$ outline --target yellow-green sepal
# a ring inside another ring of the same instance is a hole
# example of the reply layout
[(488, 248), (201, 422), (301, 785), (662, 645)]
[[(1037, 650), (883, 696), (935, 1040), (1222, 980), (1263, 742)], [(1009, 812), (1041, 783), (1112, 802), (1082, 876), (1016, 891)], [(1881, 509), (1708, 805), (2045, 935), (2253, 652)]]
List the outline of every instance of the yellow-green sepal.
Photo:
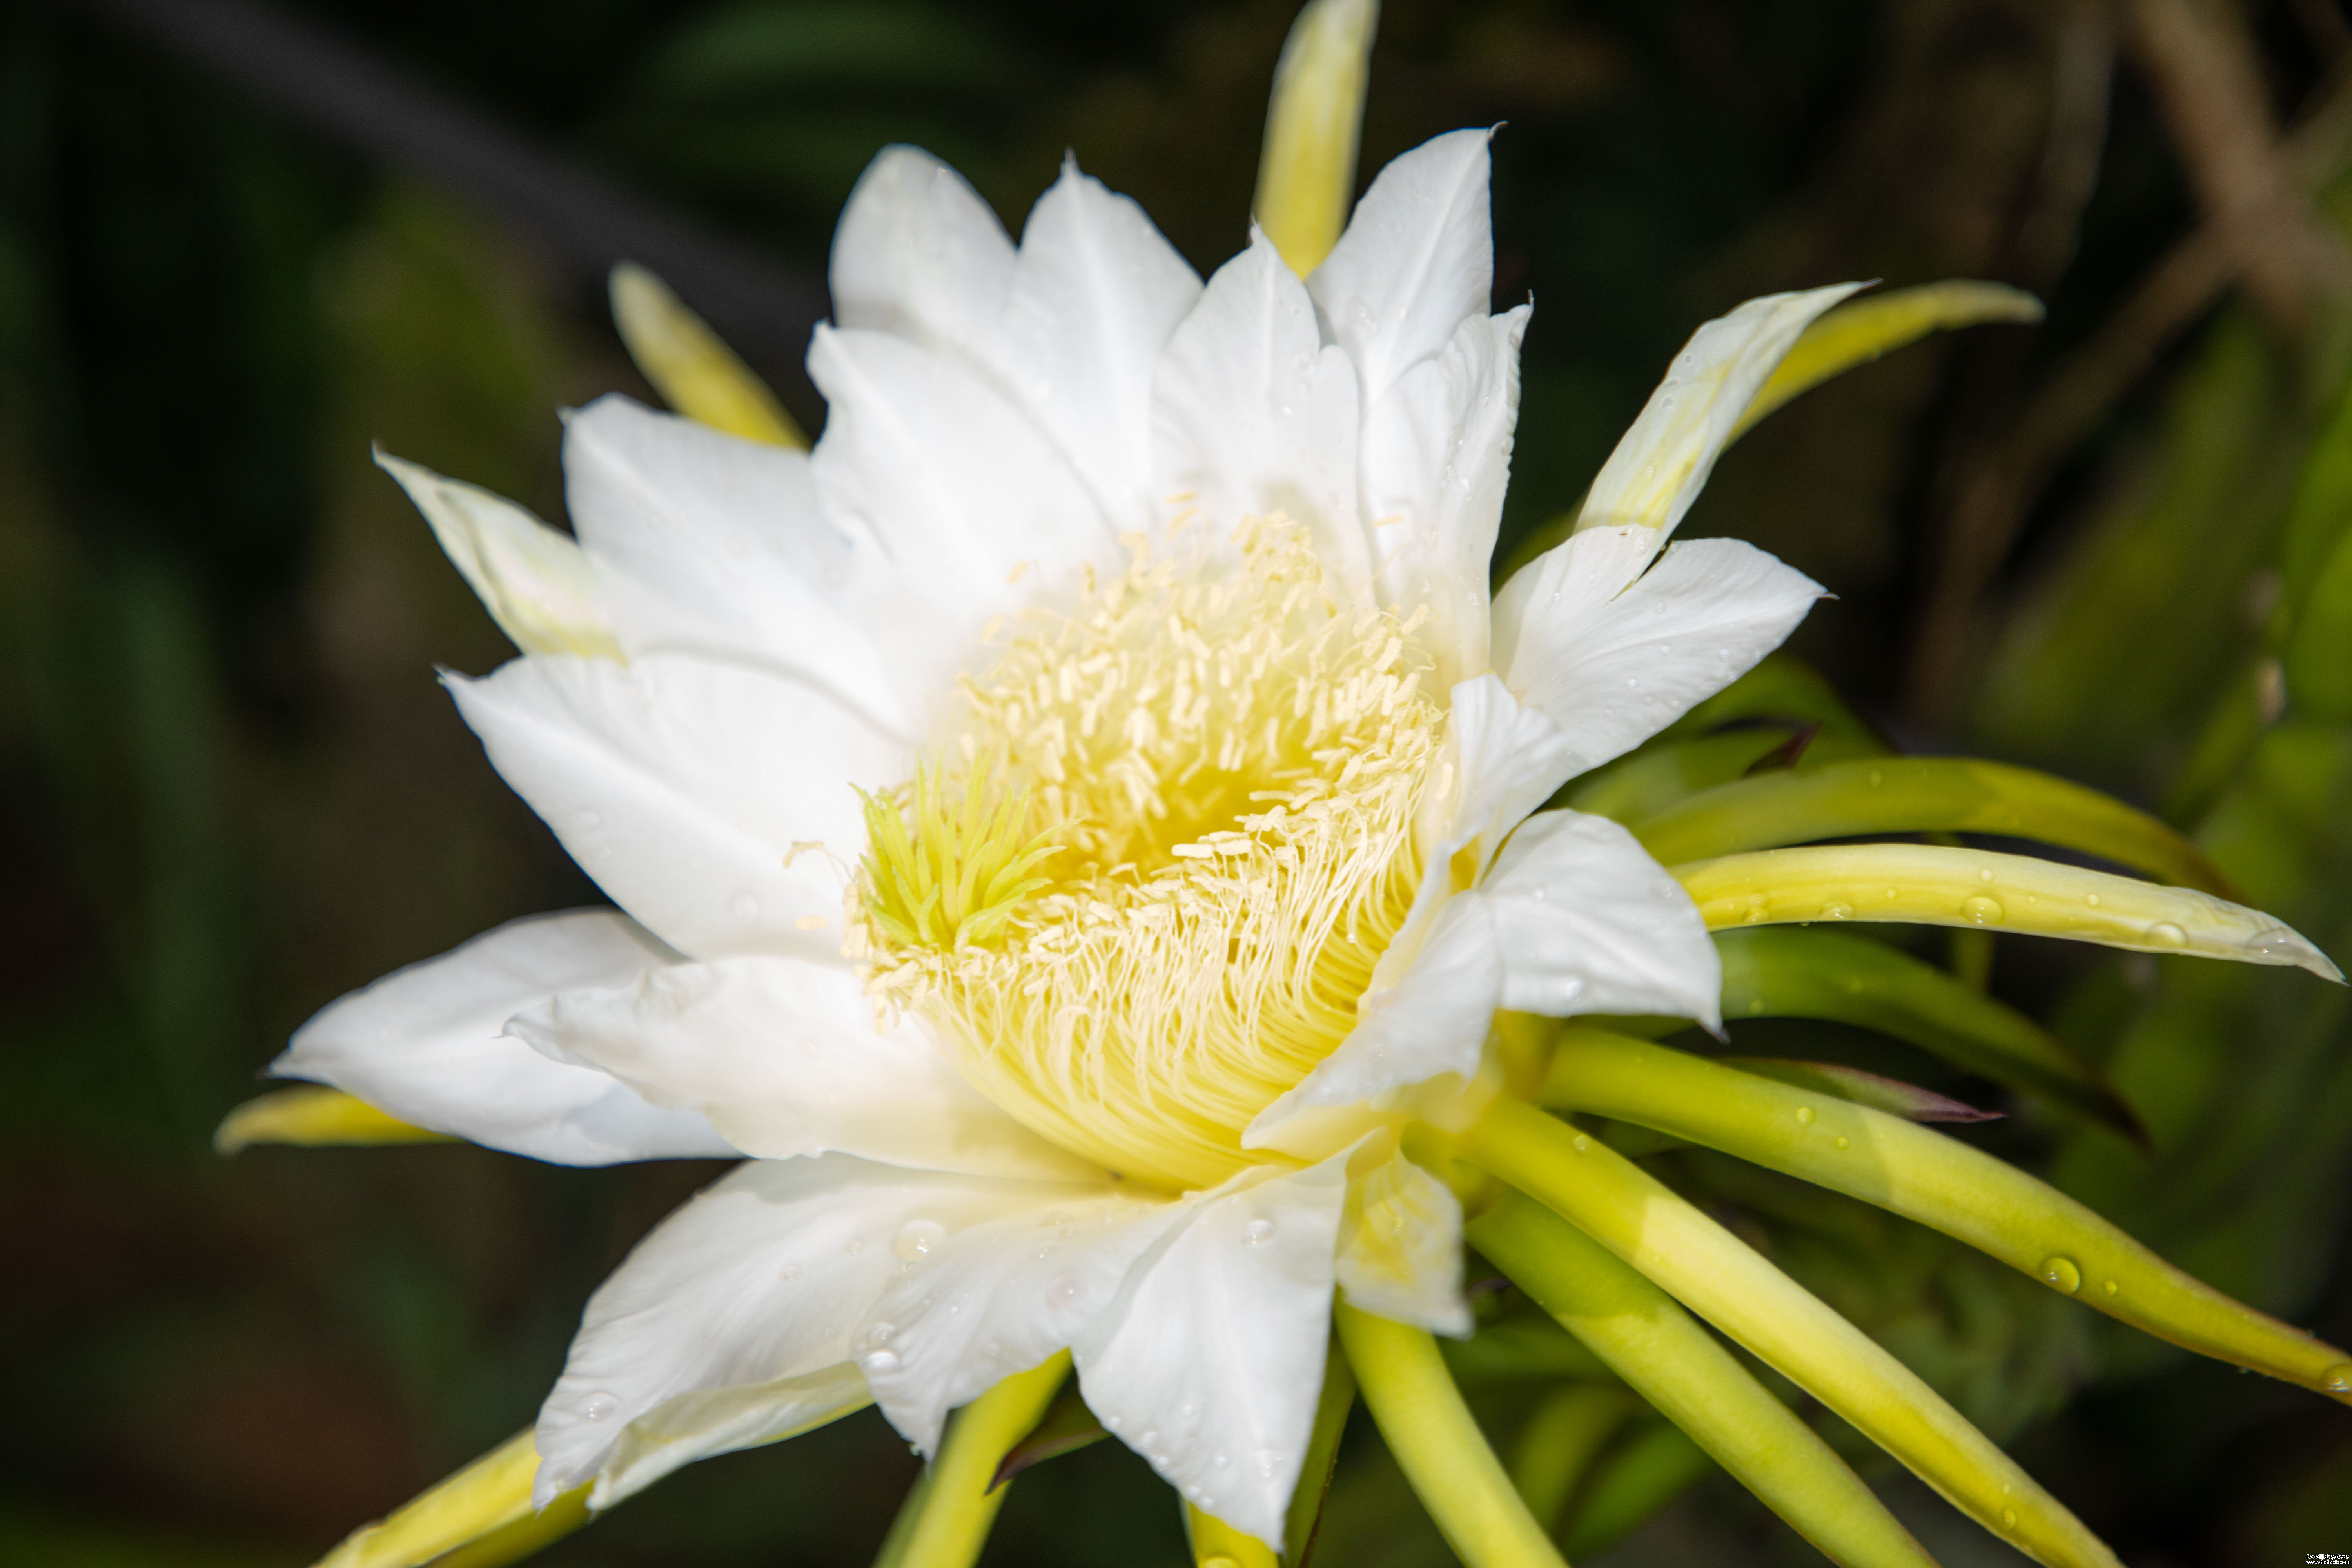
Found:
[[(1512, 1192), (1468, 1225), (1467, 1238), (1518, 1286), (1733, 1476), (1833, 1562), (1855, 1568), (1925, 1568), (1932, 1560), (1839, 1456), (1664, 1291), (1567, 1221), (1525, 1195)], [(1582, 1392), (1605, 1398), (1616, 1393), (1603, 1384)]]
[(1954, 279), (1863, 297), (1838, 305), (1811, 324), (1751, 400), (1734, 429), (1733, 439), (1790, 401), (1826, 381), (1937, 331), (1997, 322), (2032, 323), (2043, 319), (2044, 306), (2033, 295), (2004, 284), (1969, 279)]
[(1544, 1102), (1629, 1122), (1717, 1149), (1875, 1205), (1944, 1232), (2111, 1316), (2178, 1345), (2352, 1403), (2352, 1355), (2233, 1300), (2175, 1268), (2085, 1206), (2016, 1169), (1950, 1137), (1875, 1110), (1630, 1037), (1571, 1027), (1557, 1044)]
[(2167, 887), (2027, 857), (1930, 845), (1869, 844), (1777, 849), (1724, 856), (1670, 868), (1713, 931), (1762, 924), (1853, 921), (1980, 927), (2099, 943), (2133, 951), (2228, 959), (2258, 964), (2299, 966), (2335, 982), (2343, 978), (2336, 965), (2304, 937), (2262, 913), (2194, 889)]
[(1727, 1022), (1754, 1017), (1808, 1017), (1871, 1029), (1906, 1042), (1967, 1071), (2043, 1099), (2139, 1141), (2144, 1136), (2137, 1115), (2105, 1077), (2027, 1016), (1906, 952), (1868, 937), (1816, 928), (1760, 927), (1716, 932), (1716, 946), (1723, 966), (1722, 1015)]
[(1463, 1158), (1538, 1200), (1829, 1407), (1985, 1527), (2051, 1568), (2120, 1568), (2116, 1556), (2087, 1528), (1912, 1371), (1716, 1222), (1604, 1143), (1521, 1101), (1504, 1096), (1462, 1140)]
[(317, 1564), (317, 1568), (418, 1568), (429, 1563), (450, 1568), (497, 1568), (519, 1561), (591, 1521), (585, 1485), (561, 1496), (543, 1511), (531, 1508), (532, 1483), (539, 1461), (532, 1433), (527, 1430), (457, 1472), (382, 1520), (355, 1531)]
[(1633, 826), (1634, 837), (1662, 863), (1672, 865), (1745, 851), (1866, 835), (1940, 832), (1985, 834), (2032, 839), (2103, 858), (2160, 879), (2227, 898), (2237, 896), (2227, 879), (2196, 846), (2164, 822), (2096, 790), (2030, 769), (1971, 759), (1885, 757), (1819, 763), (1801, 771), (1782, 770), (1717, 785), (1675, 803)]
[(305, 1086), (271, 1092), (238, 1105), (222, 1121), (214, 1136), (215, 1149), (226, 1156), (253, 1145), (271, 1143), (308, 1146), (356, 1146), (409, 1144), (457, 1142), (450, 1136), (409, 1124), (345, 1092), (322, 1086)]
[(616, 328), (636, 366), (669, 406), (681, 416), (746, 439), (803, 451), (810, 441), (768, 386), (656, 274), (632, 262), (615, 265), (609, 279), (610, 303)]
[(1336, 246), (1350, 211), (1371, 47), (1378, 22), (1378, 0), (1309, 0), (1295, 20), (1276, 66), (1253, 209), (1257, 223), (1286, 263), (1302, 279), (1316, 269)]

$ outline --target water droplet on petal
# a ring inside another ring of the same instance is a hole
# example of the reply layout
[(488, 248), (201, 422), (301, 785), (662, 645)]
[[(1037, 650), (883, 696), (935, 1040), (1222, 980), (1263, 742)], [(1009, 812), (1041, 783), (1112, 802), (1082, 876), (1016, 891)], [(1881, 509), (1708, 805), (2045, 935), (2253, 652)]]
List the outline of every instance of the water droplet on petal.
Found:
[(1850, 1140), (1844, 1136), (1839, 1136), (1834, 1141), (1836, 1148), (1844, 1149), (1850, 1146)]
[(1851, 905), (1840, 900), (1832, 900), (1822, 907), (1822, 915), (1823, 919), (1837, 921), (1850, 919), (1853, 912)]
[(2043, 1259), (2037, 1270), (2045, 1282), (2066, 1294), (2074, 1294), (2079, 1290), (2082, 1281), (2080, 1269), (2074, 1260), (2063, 1255), (2053, 1255)]
[(1979, 880), (1985, 883), (1991, 883), (1994, 879), (1994, 874), (1990, 868), (1979, 870)]
[(863, 1252), (865, 1244), (862, 1238), (852, 1237), (845, 1245), (845, 1251), (851, 1255), (857, 1255)]
[(748, 922), (756, 920), (761, 912), (758, 900), (748, 892), (738, 892), (730, 899), (730, 910), (738, 921)]
[(865, 1339), (868, 1346), (877, 1348), (887, 1344), (896, 1332), (896, 1325), (886, 1321), (874, 1322), (866, 1330)]
[(2118, 1281), (2111, 1279), (2104, 1281), (2103, 1289), (2105, 1294), (2112, 1297), (2118, 1293), (2119, 1288)]
[(796, 1263), (787, 1263), (781, 1268), (777, 1277), (780, 1281), (788, 1283), (796, 1279), (800, 1272), (800, 1266)]
[(1966, 900), (1961, 906), (1961, 913), (1970, 923), (1980, 926), (1999, 924), (2005, 917), (2005, 908), (1996, 900), (1981, 895)]
[(1056, 1278), (1045, 1289), (1045, 1300), (1049, 1309), (1064, 1308), (1075, 1303), (1083, 1293), (1083, 1281), (1076, 1274), (1066, 1274)]
[(861, 1370), (869, 1376), (886, 1375), (898, 1370), (902, 1363), (898, 1355), (887, 1350), (877, 1350), (860, 1358), (858, 1364)]
[(2017, 1523), (2018, 1517), (2016, 1511), (2012, 1509), (2004, 1509), (2001, 1515), (2002, 1526), (2007, 1529), (2014, 1529)]
[(2189, 938), (2186, 932), (2180, 926), (2168, 922), (2158, 922), (2148, 929), (2147, 934), (2150, 942), (2169, 947), (2187, 947)]
[(2352, 1393), (2352, 1363), (2339, 1363), (2327, 1367), (2322, 1374), (2321, 1385), (2324, 1390), (2332, 1394)]
[(600, 1423), (609, 1419), (620, 1409), (620, 1400), (609, 1392), (595, 1391), (582, 1398), (577, 1412), (583, 1420), (593, 1423)]
[(1219, 1469), (1226, 1468), (1229, 1464), (1229, 1457), (1222, 1452), (1213, 1456), (1212, 1460), (1213, 1468)]
[(1591, 1145), (1589, 1138), (1582, 1134), (1578, 1134), (1571, 1140), (1571, 1146), (1576, 1152), (1581, 1153), (1589, 1152)]
[(1795, 1117), (1801, 1125), (1809, 1125), (1813, 1121), (1815, 1114), (1811, 1107), (1799, 1107), (1795, 1112)]
[(2089, 907), (2095, 908), (2101, 907), (2101, 897), (2096, 893), (2092, 893), (2087, 896), (2086, 901)]
[(943, 1226), (934, 1221), (919, 1218), (909, 1221), (900, 1227), (893, 1241), (893, 1250), (899, 1258), (911, 1260), (929, 1254), (945, 1239), (947, 1233)]
[(1244, 1244), (1252, 1247), (1262, 1245), (1270, 1240), (1276, 1233), (1276, 1224), (1270, 1219), (1261, 1217), (1251, 1220), (1244, 1227), (1243, 1234)]

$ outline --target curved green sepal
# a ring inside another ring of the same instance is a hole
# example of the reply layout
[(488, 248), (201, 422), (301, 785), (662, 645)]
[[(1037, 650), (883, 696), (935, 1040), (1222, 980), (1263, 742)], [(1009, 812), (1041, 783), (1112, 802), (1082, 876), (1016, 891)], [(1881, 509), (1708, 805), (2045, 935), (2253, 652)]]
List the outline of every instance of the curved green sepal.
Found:
[(1378, 18), (1378, 0), (1310, 0), (1295, 20), (1276, 66), (1252, 215), (1292, 270), (1304, 279), (1328, 257), (1345, 227), (1352, 199), (1370, 54)]
[(531, 1510), (532, 1484), (539, 1462), (533, 1433), (528, 1429), (455, 1473), (383, 1519), (355, 1531), (318, 1563), (317, 1568), (415, 1568), (429, 1563), (454, 1562), (470, 1568), (493, 1568), (522, 1558), (590, 1521), (586, 1485), (561, 1496), (545, 1510)]
[(1990, 834), (2035, 840), (2107, 859), (2158, 879), (2227, 898), (2239, 897), (2223, 874), (2192, 842), (2158, 819), (2095, 790), (2028, 769), (1966, 758), (1885, 758), (1824, 763), (1739, 779), (1691, 796), (1633, 826), (1635, 836), (1660, 862), (1670, 865), (1745, 851), (1867, 835), (1938, 832)]
[(228, 1156), (252, 1145), (270, 1143), (312, 1146), (408, 1144), (458, 1142), (452, 1137), (408, 1124), (342, 1091), (315, 1085), (278, 1090), (242, 1103), (226, 1115), (214, 1135), (216, 1152)]
[(1938, 331), (1994, 322), (2033, 323), (2044, 318), (2042, 302), (2028, 292), (1997, 282), (1955, 279), (1855, 299), (1835, 307), (1811, 324), (1750, 402), (1732, 433), (1735, 440), (1764, 417), (1816, 385)]
[[(1738, 782), (1765, 764), (1800, 731), (1781, 727), (1754, 726), (1657, 742), (1585, 775), (1562, 792), (1558, 804), (1633, 826), (1659, 816), (1690, 797)], [(1807, 769), (1828, 762), (1881, 756), (1885, 749), (1873, 741), (1823, 731), (1815, 731), (1797, 766)]]
[(1761, 927), (1717, 932), (1716, 943), (1723, 966), (1722, 1010), (1726, 1021), (1752, 1017), (1807, 1017), (1866, 1027), (1906, 1042), (1967, 1071), (2049, 1100), (2143, 1142), (2146, 1138), (2137, 1115), (2104, 1076), (2025, 1016), (1930, 965), (1882, 942), (1836, 931)]
[(1875, 1110), (1630, 1037), (1570, 1028), (1557, 1047), (1545, 1100), (1640, 1125), (1714, 1148), (1871, 1203), (1952, 1236), (2098, 1310), (2173, 1343), (2352, 1403), (2352, 1355), (2236, 1302), (2181, 1271), (2084, 1206), (2020, 1171), (1952, 1138)]
[(654, 273), (634, 263), (622, 261), (609, 274), (609, 299), (614, 323), (634, 362), (671, 408), (688, 418), (745, 439), (804, 451), (811, 443), (765, 383)]
[(2305, 938), (2260, 912), (2194, 889), (2161, 886), (2033, 858), (1929, 845), (1872, 844), (1778, 849), (1732, 855), (1671, 867), (1711, 928), (1847, 920), (1987, 927), (2147, 952), (2302, 967), (2334, 982), (2344, 978), (2337, 967)]
[(1551, 1391), (1527, 1418), (1514, 1444), (1508, 1468), (1514, 1484), (1536, 1518), (1557, 1535), (1568, 1504), (1606, 1444), (1642, 1405), (1629, 1392), (1614, 1385), (1574, 1384)]
[(1618, 1542), (1716, 1468), (1712, 1459), (1685, 1432), (1671, 1424), (1651, 1421), (1602, 1458), (1564, 1537), (1563, 1548), (1578, 1560), (1598, 1554)]
[(1343, 1349), (1335, 1340), (1327, 1350), (1324, 1382), (1298, 1481), (1286, 1521), (1284, 1556), (1285, 1568), (1305, 1568), (1312, 1557), (1324, 1507), (1348, 1417), (1355, 1404), (1355, 1382)]
[(1570, 1224), (1533, 1200), (1514, 1192), (1468, 1225), (1468, 1238), (1533, 1299), (1733, 1476), (1833, 1562), (1853, 1568), (1922, 1568), (1932, 1560), (1837, 1454), (1661, 1289)]
[(1853, 1325), (1679, 1195), (1596, 1140), (1518, 1100), (1502, 1097), (1463, 1141), (1463, 1157), (1542, 1203), (1824, 1404), (1987, 1529), (2051, 1568), (2119, 1568), (2118, 1560), (2089, 1530), (1922, 1380)]
[(991, 1489), (1001, 1487), (1024, 1471), (1038, 1464), (1080, 1450), (1109, 1436), (1074, 1385), (1065, 1389), (1034, 1427), (1003, 1454), (991, 1478)]
[(1914, 1122), (1973, 1123), (2004, 1119), (2004, 1112), (1984, 1110), (1931, 1090), (1894, 1079), (1834, 1063), (1766, 1058), (1721, 1058), (1722, 1064), (1813, 1092), (1829, 1094)]
[(1068, 1375), (1072, 1357), (1064, 1350), (1032, 1370), (1006, 1377), (953, 1415), (940, 1450), (903, 1504), (877, 1559), (876, 1568), (969, 1568), (976, 1562), (1010, 1483), (998, 1484), (995, 1475), (1006, 1453), (1034, 1430)]
[(1361, 1393), (1385, 1443), (1449, 1546), (1468, 1568), (1567, 1568), (1549, 1535), (1527, 1508), (1453, 1382), (1433, 1336), (1425, 1331), (1365, 1313), (1340, 1300), (1334, 1304), (1334, 1322)]

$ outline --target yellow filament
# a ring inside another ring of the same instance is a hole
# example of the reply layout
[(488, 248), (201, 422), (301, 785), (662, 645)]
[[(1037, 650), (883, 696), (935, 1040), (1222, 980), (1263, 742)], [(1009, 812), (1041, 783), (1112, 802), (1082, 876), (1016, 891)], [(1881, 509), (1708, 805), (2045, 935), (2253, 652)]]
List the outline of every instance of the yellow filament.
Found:
[(1129, 571), (1090, 589), (1072, 613), (1025, 617), (992, 670), (963, 684), (962, 723), (902, 791), (868, 798), (870, 854), (853, 918), (877, 996), (939, 1024), (982, 1091), (1044, 1135), (1133, 1177), (1175, 1186), (1209, 1184), (1264, 1157), (1241, 1152), (1239, 1130), (1346, 1038), (1374, 963), (1404, 919), (1420, 871), (1411, 825), (1437, 756), (1443, 710), (1419, 689), (1429, 664), (1412, 638), (1417, 620), (1335, 607), (1302, 531), (1278, 518), (1244, 524), (1231, 552), (1156, 561), (1139, 542)]

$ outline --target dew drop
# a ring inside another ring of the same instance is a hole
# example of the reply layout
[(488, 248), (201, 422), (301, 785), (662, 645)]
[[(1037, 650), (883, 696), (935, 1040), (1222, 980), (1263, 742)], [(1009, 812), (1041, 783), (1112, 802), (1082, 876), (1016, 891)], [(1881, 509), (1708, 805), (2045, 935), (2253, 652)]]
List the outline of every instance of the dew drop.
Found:
[(1986, 896), (1977, 896), (1965, 900), (1961, 907), (1961, 913), (1970, 923), (1980, 926), (2000, 924), (2005, 916), (2005, 910), (1998, 900)]
[(1591, 1145), (1589, 1138), (1581, 1134), (1578, 1134), (1572, 1140), (1572, 1147), (1575, 1152), (1580, 1153), (1589, 1152)]
[(862, 1371), (869, 1376), (885, 1375), (898, 1371), (902, 1363), (898, 1355), (887, 1350), (877, 1350), (861, 1357), (858, 1363)]
[(1850, 1141), (1846, 1136), (1838, 1136), (1834, 1142), (1836, 1147), (1840, 1149), (1849, 1148)]
[(1255, 1451), (1255, 1465), (1262, 1478), (1272, 1479), (1276, 1474), (1281, 1459), (1280, 1450), (1265, 1447)]
[(2004, 1509), (2001, 1515), (2002, 1525), (2006, 1529), (2014, 1529), (2017, 1523), (2018, 1516), (2014, 1509)]
[(583, 1396), (578, 1406), (578, 1413), (583, 1419), (591, 1423), (599, 1423), (610, 1419), (620, 1409), (620, 1401), (609, 1392), (598, 1391)]
[(1809, 1107), (1799, 1107), (1795, 1112), (1795, 1117), (1801, 1125), (1810, 1125), (1814, 1120), (1815, 1114), (1812, 1109)]
[(947, 1233), (944, 1226), (934, 1221), (919, 1218), (909, 1221), (900, 1227), (892, 1243), (893, 1252), (902, 1259), (912, 1260), (929, 1254), (945, 1239)]
[(1160, 1433), (1155, 1428), (1147, 1428), (1139, 1436), (1138, 1443), (1148, 1455), (1158, 1447)]
[(2185, 947), (2188, 943), (2188, 935), (2182, 928), (2170, 922), (2159, 922), (2149, 927), (2147, 934), (2149, 941), (2159, 945), (2170, 947)]
[(1531, 891), (1531, 898), (1536, 901), (1545, 901), (1548, 896), (1546, 888), (1538, 887)]
[(857, 1255), (863, 1252), (865, 1244), (862, 1238), (852, 1238), (845, 1245), (845, 1251), (851, 1255)]
[(788, 1283), (796, 1279), (800, 1272), (800, 1266), (796, 1263), (787, 1263), (782, 1267), (777, 1275), (780, 1281)]
[(1979, 879), (1981, 882), (1990, 883), (1994, 880), (1994, 874), (1990, 868), (1979, 870)]
[(2340, 1363), (2328, 1366), (2323, 1373), (2321, 1385), (2324, 1390), (2332, 1394), (2352, 1393), (2352, 1363)]
[(2043, 1259), (2039, 1268), (2039, 1273), (2045, 1282), (2066, 1294), (2074, 1294), (2079, 1290), (2082, 1281), (2079, 1267), (2072, 1259), (2063, 1255), (2053, 1255)]
[(1045, 1299), (1049, 1310), (1066, 1307), (1076, 1302), (1083, 1292), (1083, 1281), (1075, 1274), (1066, 1274), (1054, 1279), (1045, 1289)]
[(1867, 783), (1869, 787), (1875, 788), (1881, 787), (1883, 784), (1883, 776), (1880, 772), (1874, 770), (1867, 774)]
[(730, 907), (731, 912), (737, 920), (747, 922), (756, 920), (760, 912), (759, 900), (748, 892), (738, 892), (730, 899)]
[(2095, 908), (2100, 907), (2102, 898), (2096, 893), (2092, 893), (2087, 896), (2086, 901), (2089, 907)]
[(1841, 921), (1850, 919), (1853, 912), (1851, 905), (1840, 900), (1832, 900), (1822, 906), (1822, 916), (1824, 920)]
[[(1000, 1358), (1003, 1353), (1003, 1345), (998, 1342), (992, 1340), (983, 1342), (981, 1351), (983, 1358), (993, 1361)], [(1116, 1429), (1116, 1421), (1109, 1424), (1111, 1429)]]
[(897, 1331), (894, 1324), (885, 1321), (870, 1324), (865, 1334), (866, 1343), (870, 1347), (878, 1348), (888, 1343)]
[(2105, 1294), (2112, 1297), (2118, 1293), (2119, 1285), (2116, 1280), (2111, 1279), (2104, 1281), (2103, 1289)]
[(1213, 1455), (1212, 1462), (1213, 1468), (1222, 1469), (1227, 1468), (1230, 1462), (1228, 1456), (1223, 1453)]
[(1253, 1247), (1263, 1245), (1272, 1238), (1276, 1230), (1275, 1223), (1269, 1219), (1259, 1217), (1250, 1221), (1244, 1229), (1243, 1237), (1244, 1244)]

